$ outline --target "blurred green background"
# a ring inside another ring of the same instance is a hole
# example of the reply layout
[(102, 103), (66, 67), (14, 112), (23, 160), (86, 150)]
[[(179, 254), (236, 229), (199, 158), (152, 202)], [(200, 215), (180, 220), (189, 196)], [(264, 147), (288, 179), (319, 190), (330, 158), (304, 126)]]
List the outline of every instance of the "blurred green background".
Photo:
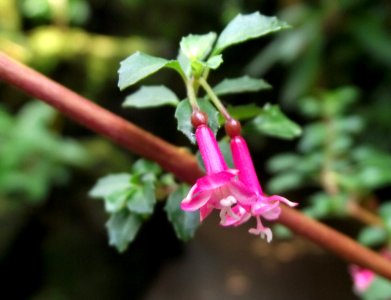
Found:
[[(246, 230), (216, 228), (217, 220), (208, 220), (194, 241), (187, 245), (177, 241), (160, 205), (126, 253), (121, 255), (108, 246), (104, 225), (106, 216), (100, 202), (88, 198), (88, 192), (98, 178), (109, 173), (126, 172), (137, 158), (59, 114), (48, 106), (28, 97), (14, 88), (0, 82), (0, 274), (2, 299), (292, 299), (355, 299), (346, 265), (297, 237), (292, 242), (276, 241), (271, 247), (247, 235)], [(210, 80), (216, 84), (224, 77), (236, 77), (245, 73), (265, 79), (274, 86), (270, 91), (225, 99), (229, 103), (278, 103), (291, 118), (304, 126), (312, 124), (315, 120), (340, 119), (347, 120), (350, 115), (359, 116), (359, 120), (352, 121), (336, 152), (340, 165), (356, 145), (366, 145), (377, 151), (373, 156), (386, 158), (380, 161), (376, 180), (362, 189), (361, 181), (343, 185), (343, 191), (375, 195), (379, 203), (391, 199), (390, 182), (389, 154), (391, 146), (391, 2), (384, 0), (305, 1), (291, 0), (269, 1), (219, 0), (213, 1), (155, 0), (0, 0), (0, 50), (105, 107), (174, 144), (189, 147), (186, 138), (177, 132), (173, 108), (157, 108), (145, 110), (123, 110), (121, 104), (126, 95), (117, 89), (117, 71), (120, 61), (137, 50), (168, 58), (176, 58), (178, 41), (189, 33), (219, 32), (236, 14), (257, 11), (267, 15), (277, 15), (292, 25), (292, 29), (230, 49), (224, 55), (225, 64)], [(256, 136), (248, 136), (258, 170), (262, 170), (261, 180), (267, 182), (270, 175), (265, 168), (266, 162), (274, 155), (296, 149), (304, 156), (313, 158), (308, 168), (270, 182), (270, 188), (276, 190), (296, 188), (289, 195), (296, 201), (304, 203), (319, 187), (302, 184), (323, 165), (317, 156), (316, 140), (323, 141), (322, 128), (318, 131), (305, 127), (305, 141), (288, 141)], [(168, 71), (152, 76), (146, 83), (167, 85), (184, 97), (185, 92), (174, 73)], [(332, 218), (328, 222), (353, 235), (360, 229), (356, 222)], [(335, 109), (328, 110), (327, 99), (323, 115), (313, 98), (336, 99)], [(335, 92), (342, 87), (348, 87), (348, 94)], [(374, 178), (372, 174), (359, 179), (366, 182)], [(272, 172), (284, 170), (274, 165)], [(314, 215), (322, 213), (323, 206)]]

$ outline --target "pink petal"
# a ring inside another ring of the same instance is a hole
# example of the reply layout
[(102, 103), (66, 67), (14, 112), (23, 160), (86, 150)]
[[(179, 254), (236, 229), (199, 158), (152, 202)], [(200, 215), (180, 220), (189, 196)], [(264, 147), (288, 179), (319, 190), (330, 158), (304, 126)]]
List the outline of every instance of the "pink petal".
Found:
[(212, 212), (213, 208), (213, 206), (211, 206), (207, 204), (207, 205), (202, 206), (200, 209), (200, 222), (201, 222)]
[(237, 200), (240, 205), (245, 206), (251, 206), (256, 201), (257, 197), (257, 195), (251, 190), (242, 183), (239, 181), (232, 181), (227, 187), (229, 190), (230, 194)]
[(277, 195), (274, 195), (267, 197), (267, 200), (270, 201), (277, 201), (282, 202), (287, 205), (291, 207), (297, 206), (299, 204), (294, 202), (293, 202), (281, 196)]
[(194, 190), (198, 189), (197, 188), (195, 184), (187, 196), (181, 203), (181, 209), (187, 211), (194, 211), (201, 208), (203, 206), (207, 203), (211, 196), (211, 192), (209, 191), (203, 191), (196, 194), (194, 194)]
[(227, 170), (228, 171), (224, 171), (217, 173), (208, 175), (198, 179), (196, 184), (199, 186), (200, 190), (210, 190), (218, 188), (230, 182), (235, 176), (232, 172)]

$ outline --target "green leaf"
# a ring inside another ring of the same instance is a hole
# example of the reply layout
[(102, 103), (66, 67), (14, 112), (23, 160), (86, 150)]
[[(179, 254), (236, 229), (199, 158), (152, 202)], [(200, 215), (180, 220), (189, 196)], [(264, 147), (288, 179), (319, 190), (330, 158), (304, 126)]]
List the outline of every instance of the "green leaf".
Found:
[(221, 54), (217, 55), (216, 55), (209, 58), (206, 63), (206, 66), (211, 69), (216, 69), (223, 63), (223, 59)]
[(273, 193), (280, 193), (285, 191), (292, 190), (296, 189), (302, 185), (303, 181), (301, 174), (300, 173), (291, 171), (292, 172), (286, 172), (276, 176), (271, 179), (268, 184), (268, 190)]
[(118, 72), (119, 76), (118, 86), (122, 90), (136, 83), (142, 79), (158, 71), (164, 67), (168, 67), (174, 69), (180, 73), (181, 71), (178, 62), (174, 61), (170, 61), (162, 58), (151, 56), (141, 52), (137, 52), (127, 58), (120, 63), (120, 67)]
[(104, 198), (118, 191), (129, 189), (131, 187), (130, 178), (131, 180), (131, 175), (124, 173), (120, 173), (122, 174), (109, 175), (99, 179), (98, 181), (90, 191), (89, 196), (93, 198)]
[[(193, 127), (191, 123), (191, 115), (192, 111), (191, 106), (187, 98), (178, 104), (175, 114), (175, 118), (177, 119), (177, 129), (186, 135), (192, 143), (195, 143), (195, 139), (193, 131), (194, 131)], [(208, 123), (213, 132), (216, 134), (219, 127), (218, 116), (218, 112), (210, 102), (204, 99), (197, 99), (198, 103), (202, 111), (208, 115)]]
[(182, 38), (180, 44), (180, 49), (184, 55), (189, 58), (190, 61), (200, 60), (204, 60), (210, 52), (212, 48), (217, 36), (215, 32), (209, 32), (211, 33), (200, 35), (195, 35), (191, 34), (187, 36)]
[(155, 194), (154, 185), (148, 182), (137, 188), (135, 192), (130, 195), (127, 201), (127, 208), (132, 212), (139, 214), (152, 214), (156, 201)]
[(390, 299), (391, 297), (391, 283), (390, 281), (379, 276), (375, 276), (375, 278), (369, 287), (362, 295), (363, 299), (366, 300), (383, 300)]
[(122, 189), (111, 193), (105, 197), (104, 201), (105, 207), (106, 212), (111, 213), (115, 213), (120, 211), (124, 208), (126, 207), (126, 202), (128, 198), (132, 191), (131, 189)]
[(132, 173), (134, 173), (136, 175), (141, 175), (149, 173), (151, 173), (155, 175), (159, 175), (162, 171), (161, 167), (156, 163), (145, 159), (138, 159), (132, 166)]
[(109, 245), (116, 247), (119, 252), (124, 252), (127, 248), (129, 244), (133, 241), (140, 228), (142, 223), (142, 219), (138, 216), (129, 212), (125, 210), (117, 213), (112, 214), (106, 225), (108, 231), (109, 237)]
[(180, 205), (181, 201), (185, 198), (188, 192), (189, 188), (187, 185), (181, 184), (179, 188), (168, 197), (164, 210), (166, 211), (168, 219), (172, 224), (174, 228), (176, 234), (179, 239), (186, 241), (194, 237), (196, 231), (200, 223), (199, 218), (199, 212), (185, 212), (180, 209)]
[(268, 169), (273, 172), (278, 172), (286, 170), (288, 170), (295, 167), (296, 165), (300, 163), (300, 156), (297, 155), (292, 153), (285, 153), (274, 156), (268, 162)]
[(386, 241), (387, 237), (387, 233), (385, 229), (381, 227), (371, 226), (370, 227), (366, 227), (362, 230), (360, 232), (358, 236), (358, 241), (362, 244), (369, 247), (376, 246), (378, 246), (382, 244)]
[(263, 109), (252, 103), (253, 104), (240, 105), (232, 106), (228, 106), (228, 110), (232, 117), (239, 120), (246, 120), (255, 117), (263, 112)]
[(177, 59), (178, 62), (186, 77), (190, 78), (191, 76), (192, 71), (192, 67), (190, 59), (181, 51), (180, 50)]
[(303, 136), (301, 139), (298, 146), (299, 150), (304, 152), (308, 152), (321, 146), (324, 145), (326, 136), (326, 128), (324, 123), (320, 122), (315, 122), (308, 125), (304, 128), (304, 131)]
[(137, 91), (131, 95), (127, 96), (123, 104), (124, 107), (134, 107), (138, 108), (155, 107), (165, 105), (171, 105), (176, 106), (179, 102), (179, 100), (173, 91), (162, 85), (158, 86), (143, 86)]
[(284, 29), (289, 28), (288, 24), (284, 22), (279, 20), (275, 17), (270, 17), (262, 15), (258, 12), (256, 12), (251, 14), (243, 15), (240, 14), (233, 19), (225, 28), (220, 35), (216, 43), (216, 45), (213, 51), (214, 54), (220, 53), (226, 48), (235, 44), (241, 43), (251, 39), (257, 38), (268, 34), (274, 32)]
[(229, 79), (225, 79), (213, 88), (214, 92), (218, 95), (222, 95), (236, 93), (251, 92), (255, 92), (266, 89), (270, 89), (272, 86), (262, 79), (258, 79), (247, 76), (237, 78)]
[(268, 135), (281, 138), (288, 139), (293, 139), (301, 134), (301, 127), (289, 119), (283, 114), (278, 106), (274, 105), (266, 104), (263, 108), (263, 112), (257, 117), (248, 124), (248, 130), (252, 130)]

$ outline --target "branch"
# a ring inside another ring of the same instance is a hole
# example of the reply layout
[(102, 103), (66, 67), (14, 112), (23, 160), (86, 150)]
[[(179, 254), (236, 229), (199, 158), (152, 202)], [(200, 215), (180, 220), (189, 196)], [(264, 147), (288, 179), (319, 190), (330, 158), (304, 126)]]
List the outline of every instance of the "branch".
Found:
[[(127, 149), (148, 159), (156, 161), (165, 169), (173, 173), (180, 179), (192, 184), (198, 178), (202, 176), (202, 172), (198, 167), (195, 157), (183, 149), (174, 146), (149, 133), (106, 110), (28, 67), (21, 64), (0, 53), (0, 79), (20, 89), (31, 96), (39, 99), (55, 107), (61, 112), (95, 132), (105, 136)], [(282, 213), (278, 221), (295, 232), (309, 239), (348, 261), (370, 269), (391, 280), (391, 262), (374, 252), (360, 245), (350, 238), (327, 226), (305, 216), (300, 212), (287, 207), (283, 207)]]

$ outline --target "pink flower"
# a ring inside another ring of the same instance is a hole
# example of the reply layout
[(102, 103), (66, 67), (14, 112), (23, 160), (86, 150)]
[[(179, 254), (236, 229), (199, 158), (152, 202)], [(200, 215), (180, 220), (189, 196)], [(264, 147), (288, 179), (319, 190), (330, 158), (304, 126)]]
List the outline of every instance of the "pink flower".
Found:
[(366, 291), (372, 283), (375, 277), (375, 273), (372, 271), (368, 269), (363, 268), (356, 265), (351, 265), (349, 269), (354, 283), (354, 288), (353, 286), (354, 291), (360, 294)]
[[(235, 166), (239, 171), (239, 180), (244, 183), (246, 187), (251, 189), (255, 193), (257, 197), (255, 202), (242, 204), (244, 211), (248, 211), (249, 215), (255, 216), (257, 223), (256, 227), (249, 230), (250, 234), (260, 235), (263, 239), (265, 236), (269, 243), (272, 239), (272, 234), (271, 230), (263, 225), (260, 216), (268, 220), (274, 220), (278, 218), (281, 212), (280, 201), (291, 207), (296, 205), (298, 205), (281, 196), (275, 195), (269, 196), (265, 195), (259, 183), (251, 157), (245, 140), (240, 135), (236, 135), (231, 138), (231, 149)], [(247, 214), (245, 218), (250, 218)], [(246, 206), (250, 204), (250, 208)]]
[(207, 217), (213, 209), (220, 209), (221, 223), (227, 225), (227, 218), (233, 224), (244, 221), (247, 216), (244, 212), (238, 205), (251, 208), (251, 203), (255, 201), (256, 195), (242, 183), (237, 178), (239, 170), (228, 169), (213, 133), (207, 125), (203, 124), (199, 124), (196, 129), (195, 133), (197, 142), (206, 171), (207, 175), (197, 180), (197, 181), (181, 204), (181, 208), (186, 211), (193, 211), (200, 210), (200, 217), (201, 221)]

